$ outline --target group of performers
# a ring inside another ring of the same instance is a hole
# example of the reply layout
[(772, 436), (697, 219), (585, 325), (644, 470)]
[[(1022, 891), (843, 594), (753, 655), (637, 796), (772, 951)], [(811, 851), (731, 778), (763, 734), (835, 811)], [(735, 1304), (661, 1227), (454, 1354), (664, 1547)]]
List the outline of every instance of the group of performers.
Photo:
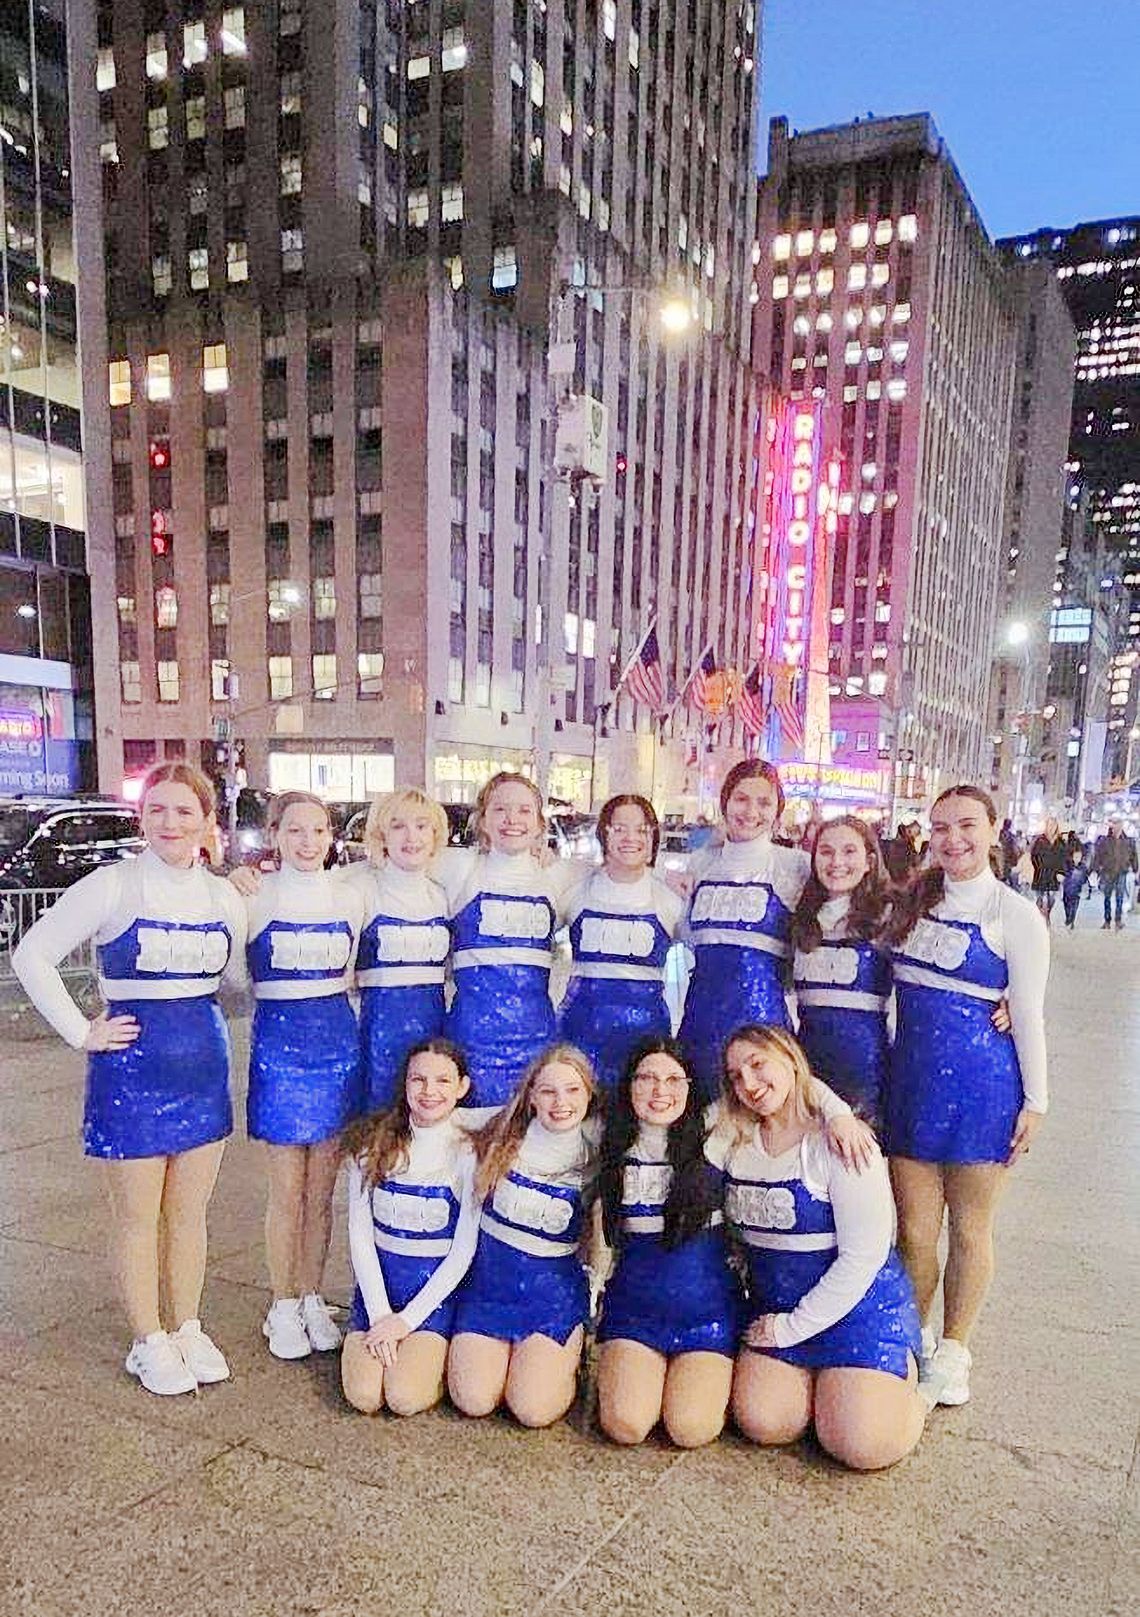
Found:
[[(789, 1443), (813, 1425), (821, 1446), (853, 1468), (888, 1466), (915, 1446), (929, 1408), (969, 1398), (970, 1337), (992, 1276), (994, 1211), (1010, 1165), (1028, 1149), (1047, 1105), (1043, 1017), (1049, 941), (1039, 914), (991, 873), (997, 816), (983, 790), (955, 786), (932, 804), (929, 865), (902, 891), (888, 884), (874, 835), (853, 816), (825, 823), (809, 856), (772, 840), (785, 804), (777, 769), (754, 759), (731, 768), (720, 792), (724, 840), (667, 882), (655, 870), (660, 831), (651, 803), (632, 793), (611, 798), (599, 815), (600, 866), (548, 858), (542, 797), (526, 776), (501, 772), (481, 790), (474, 817), (477, 847), (449, 849), (443, 808), (414, 788), (375, 801), (367, 819), (367, 863), (326, 871), (332, 830), (324, 803), (307, 793), (285, 792), (272, 807), (278, 871), (216, 877), (201, 863), (215, 815), (210, 783), (186, 763), (156, 765), (140, 795), (144, 854), (93, 873), (65, 892), (19, 944), (13, 963), (33, 1002), (68, 1043), (88, 1051), (84, 1149), (107, 1162), (116, 1262), (133, 1338), (125, 1365), (151, 1393), (178, 1394), (229, 1376), (227, 1361), (198, 1321), (206, 1254), (206, 1211), (231, 1125), (229, 1035), (216, 997), (224, 981), (253, 987), (247, 1131), (267, 1147), (266, 1251), (273, 1298), (262, 1327), (273, 1355), (286, 1360), (340, 1347), (343, 1391), (354, 1408), (411, 1415), (443, 1397), (472, 1417), (506, 1406), (523, 1425), (550, 1425), (572, 1405), (590, 1321), (597, 1323), (599, 1424), (613, 1441), (637, 1444), (658, 1424), (682, 1447), (711, 1442), (727, 1418), (758, 1444)], [(338, 1166), (346, 1157), (354, 1299), (345, 1337), (321, 1294)], [(105, 1012), (89, 1021), (69, 998), (58, 964), (86, 939), (95, 939)], [(676, 1038), (664, 992), (666, 956), (681, 941), (695, 961)], [(570, 985), (556, 1010), (549, 977), (557, 935), (570, 940)], [(949, 1210), (949, 1255), (941, 1275), (937, 1241)], [(941, 1281), (942, 1338), (931, 1328)]]

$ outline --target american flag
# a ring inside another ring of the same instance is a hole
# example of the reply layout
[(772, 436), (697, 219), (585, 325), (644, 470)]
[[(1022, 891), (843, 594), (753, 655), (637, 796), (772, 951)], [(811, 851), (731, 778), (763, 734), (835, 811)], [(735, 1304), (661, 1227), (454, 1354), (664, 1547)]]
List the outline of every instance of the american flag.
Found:
[(784, 739), (792, 749), (803, 749), (805, 739), (803, 721), (800, 713), (797, 672), (791, 665), (780, 665), (773, 672), (773, 696), (772, 705), (779, 718)]
[(752, 668), (743, 683), (738, 699), (738, 707), (744, 727), (757, 736), (763, 733), (767, 720), (767, 705), (764, 699), (762, 681), (758, 661)]
[(661, 713), (665, 705), (665, 680), (656, 628), (653, 624), (645, 635), (618, 683), (618, 691), (624, 689), (633, 700), (647, 706), (655, 713)]
[(690, 676), (686, 689), (686, 695), (689, 703), (699, 711), (710, 711), (710, 683), (717, 674), (717, 660), (711, 642), (702, 653)]

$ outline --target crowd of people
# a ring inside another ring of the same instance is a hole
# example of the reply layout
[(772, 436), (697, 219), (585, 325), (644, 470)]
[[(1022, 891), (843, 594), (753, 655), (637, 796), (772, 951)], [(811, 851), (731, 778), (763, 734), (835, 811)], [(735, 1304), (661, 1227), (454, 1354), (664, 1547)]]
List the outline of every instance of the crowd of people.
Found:
[[(272, 806), (278, 870), (213, 875), (202, 859), (215, 825), (210, 783), (187, 763), (157, 764), (141, 789), (142, 855), (96, 871), (63, 894), (19, 944), (13, 963), (32, 1000), (66, 1041), (87, 1051), (84, 1150), (106, 1163), (118, 1277), (133, 1338), (125, 1365), (151, 1393), (174, 1396), (229, 1377), (229, 1365), (198, 1319), (206, 1261), (206, 1213), (232, 1120), (229, 1034), (218, 996), (225, 983), (254, 995), (246, 1124), (267, 1160), (266, 1252), (272, 1295), (261, 1329), (282, 1361), (340, 1348), (343, 1394), (356, 1410), (411, 1415), (442, 1399), (473, 1418), (505, 1406), (524, 1426), (549, 1426), (575, 1399), (588, 1331), (596, 1333), (599, 1425), (613, 1442), (640, 1443), (657, 1424), (681, 1447), (712, 1442), (728, 1419), (757, 1444), (787, 1444), (812, 1426), (823, 1449), (859, 1470), (891, 1465), (915, 1446), (930, 1408), (968, 1400), (972, 1334), (992, 1277), (994, 1212), (1010, 1168), (1030, 1147), (1047, 1107), (1044, 1005), (1049, 939), (1036, 907), (994, 875), (998, 831), (993, 803), (978, 786), (953, 786), (932, 804), (926, 853), (896, 879), (875, 835), (855, 816), (823, 823), (808, 850), (776, 840), (785, 798), (776, 767), (750, 759), (729, 770), (720, 791), (721, 833), (667, 881), (655, 869), (661, 827), (645, 797), (620, 793), (600, 812), (600, 866), (548, 856), (542, 796), (526, 776), (500, 772), (479, 793), (473, 848), (448, 848), (444, 810), (418, 788), (379, 798), (368, 813), (366, 864), (326, 870), (333, 829), (318, 797), (287, 791)], [(338, 1169), (346, 1161), (354, 1299), (345, 1333), (322, 1293)], [(69, 997), (58, 964), (87, 939), (96, 943), (104, 1011), (89, 1020)], [(665, 995), (666, 959), (681, 942), (693, 961), (677, 1033)], [(557, 1007), (550, 992), (556, 939), (570, 948), (569, 986)], [(948, 1212), (949, 1250), (943, 1273), (938, 1242)]]

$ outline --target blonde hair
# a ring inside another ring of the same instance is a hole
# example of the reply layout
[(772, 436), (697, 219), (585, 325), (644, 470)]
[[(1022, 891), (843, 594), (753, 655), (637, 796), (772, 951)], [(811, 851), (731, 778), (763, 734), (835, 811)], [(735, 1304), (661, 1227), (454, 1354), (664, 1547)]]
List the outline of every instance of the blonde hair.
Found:
[(727, 1053), (732, 1044), (742, 1042), (763, 1053), (777, 1054), (789, 1063), (793, 1074), (793, 1107), (798, 1120), (809, 1126), (817, 1126), (822, 1119), (816, 1083), (803, 1047), (791, 1033), (781, 1028), (749, 1024), (736, 1029), (725, 1042), (723, 1059), (724, 1071), (722, 1081), (722, 1118), (731, 1132), (733, 1145), (742, 1143), (751, 1133), (756, 1121), (755, 1115), (740, 1101), (727, 1071)]
[(206, 817), (212, 816), (216, 810), (215, 791), (208, 777), (197, 767), (183, 760), (172, 760), (153, 764), (143, 778), (138, 801), (140, 815), (143, 809), (147, 795), (157, 786), (168, 782), (184, 786), (192, 792)]
[[(597, 1080), (587, 1057), (578, 1047), (567, 1043), (557, 1043), (544, 1049), (531, 1061), (510, 1100), (474, 1137), (477, 1158), (476, 1189), (481, 1198), (489, 1195), (514, 1164), (531, 1119), (530, 1103), (532, 1088), (543, 1071), (552, 1064), (563, 1063), (573, 1068), (583, 1080), (590, 1098), (587, 1114), (596, 1106), (599, 1094)], [(587, 1154), (593, 1154), (587, 1145)]]
[(483, 828), (483, 821), (494, 793), (500, 786), (517, 783), (526, 787), (531, 793), (535, 801), (539, 830), (544, 836), (547, 826), (542, 795), (536, 784), (528, 777), (516, 771), (499, 771), (484, 783), (478, 794), (470, 822), (471, 833), (477, 838), (480, 849), (485, 852), (489, 847), (489, 840)]
[(407, 788), (373, 799), (368, 811), (363, 840), (369, 863), (380, 864), (386, 855), (387, 836), (393, 821), (401, 812), (417, 809), (426, 810), (430, 818), (434, 835), (433, 855), (438, 854), (448, 843), (449, 829), (446, 813), (439, 803), (420, 788)]

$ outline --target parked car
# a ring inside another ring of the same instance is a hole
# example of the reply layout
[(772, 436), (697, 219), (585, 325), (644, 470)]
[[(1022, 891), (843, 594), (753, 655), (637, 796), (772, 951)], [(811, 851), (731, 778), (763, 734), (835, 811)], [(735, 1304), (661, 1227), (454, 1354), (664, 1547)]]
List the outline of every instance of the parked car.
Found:
[(12, 890), (46, 889), (53, 892), (69, 886), (101, 865), (137, 855), (145, 846), (136, 812), (129, 804), (112, 800), (81, 799), (20, 798), (0, 802), (0, 946), (11, 947), (36, 917), (37, 904)]

